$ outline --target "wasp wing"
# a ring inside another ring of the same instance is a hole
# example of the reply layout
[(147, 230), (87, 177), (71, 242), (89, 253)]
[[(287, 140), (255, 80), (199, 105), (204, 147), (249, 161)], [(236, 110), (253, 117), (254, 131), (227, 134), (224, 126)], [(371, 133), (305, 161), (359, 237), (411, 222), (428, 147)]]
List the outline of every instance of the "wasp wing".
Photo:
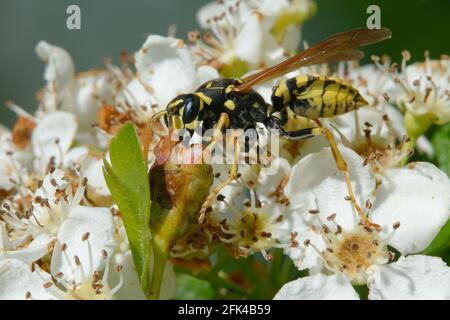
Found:
[(336, 34), (322, 41), (292, 57), (274, 66), (244, 78), (243, 83), (235, 89), (238, 91), (246, 92), (256, 85), (273, 79), (292, 71), (302, 67), (318, 64), (349, 60), (356, 60), (362, 58), (362, 52), (354, 49), (356, 48), (382, 41), (391, 37), (391, 32), (388, 28), (374, 29), (360, 28)]

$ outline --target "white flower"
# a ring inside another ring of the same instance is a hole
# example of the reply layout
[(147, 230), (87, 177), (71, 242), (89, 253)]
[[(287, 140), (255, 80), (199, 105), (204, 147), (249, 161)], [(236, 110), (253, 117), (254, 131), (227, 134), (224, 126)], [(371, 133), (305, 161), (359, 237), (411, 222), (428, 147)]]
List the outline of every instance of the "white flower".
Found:
[(345, 278), (342, 274), (336, 274), (328, 276), (320, 273), (318, 274), (298, 279), (287, 283), (283, 286), (275, 296), (273, 300), (358, 300), (359, 296), (348, 281)]
[[(115, 297), (117, 299), (136, 300), (141, 300), (145, 299), (145, 295), (142, 289), (134, 263), (132, 253), (130, 249), (128, 240), (123, 223), (120, 217), (117, 215), (113, 217), (116, 228), (115, 237), (116, 237), (117, 245), (109, 264), (119, 265), (123, 268), (121, 274), (115, 273), (110, 273), (108, 281), (115, 284), (122, 275), (124, 285), (116, 292)], [(160, 295), (160, 300), (167, 300), (173, 298), (176, 292), (175, 273), (172, 264), (167, 262), (162, 281)], [(153, 267), (153, 259), (150, 264), (150, 271)], [(117, 212), (113, 208), (112, 212)]]
[(47, 82), (47, 86), (44, 90), (39, 112), (37, 113), (38, 119), (49, 113), (59, 110), (64, 110), (71, 113), (75, 116), (78, 123), (77, 139), (81, 140), (87, 145), (97, 146), (101, 141), (97, 141), (95, 131), (91, 126), (96, 123), (98, 111), (103, 104), (113, 104), (123, 79), (113, 71), (116, 70), (111, 66), (108, 70), (99, 69), (95, 69), (76, 75), (74, 64), (70, 55), (62, 48), (48, 44), (47, 42), (41, 41), (36, 47), (36, 51), (38, 55), (47, 65), (44, 78)]
[(441, 125), (445, 124), (450, 121), (449, 72), (450, 63), (448, 57), (444, 57), (439, 60), (430, 60), (428, 54), (426, 54), (424, 63), (416, 63), (409, 66), (405, 65), (410, 58), (409, 52), (404, 52), (400, 73), (390, 70), (385, 67), (378, 65), (386, 74), (393, 78), (396, 84), (396, 88), (390, 93), (393, 100), (397, 102), (398, 106), (416, 117), (429, 116), (431, 122)]
[(147, 39), (139, 51), (135, 54), (137, 74), (139, 80), (148, 93), (153, 96), (156, 102), (160, 106), (166, 106), (168, 102), (179, 94), (189, 92), (193, 92), (199, 85), (208, 80), (218, 77), (217, 73), (213, 68), (206, 66), (198, 68), (196, 67), (188, 49), (181, 40), (173, 38), (151, 35)]
[(92, 155), (88, 155), (83, 158), (80, 166), (80, 170), (83, 176), (87, 178), (86, 193), (86, 197), (89, 201), (97, 206), (108, 207), (112, 204), (112, 197), (110, 192), (107, 186), (102, 172), (103, 160), (101, 157), (97, 157)]
[(152, 116), (163, 109), (166, 105), (158, 105), (155, 97), (147, 91), (143, 84), (142, 84), (138, 78), (134, 78), (126, 85), (122, 91), (118, 94), (116, 104), (118, 106), (124, 110), (130, 111), (129, 113), (133, 119), (137, 123), (143, 123), (147, 122), (151, 120)]
[[(70, 243), (70, 236), (81, 237), (81, 233), (90, 232), (95, 240), (96, 233), (112, 227), (112, 221), (108, 209), (98, 207), (94, 208), (79, 205), (84, 193), (86, 181), (81, 181), (58, 170), (47, 175), (43, 181), (39, 182), (40, 186), (32, 196), (30, 205), (24, 209), (18, 208), (16, 202), (10, 201), (3, 202), (1, 212), (2, 218), (11, 230), (8, 235), (10, 241), (4, 241), (4, 252), (0, 252), (0, 257), (12, 257), (16, 259), (20, 256), (22, 260), (30, 263), (39, 259), (52, 250), (55, 242)], [(22, 200), (18, 203), (27, 203)], [(76, 183), (78, 187), (74, 190)]]
[[(19, 263), (18, 261), (32, 262), (23, 259), (17, 254), (9, 258), (14, 258), (15, 260), (5, 260), (6, 266), (18, 265), (17, 270), (7, 270), (8, 276), (0, 278), (0, 285), (18, 277), (29, 280), (14, 286), (8, 294), (8, 297), (18, 296), (22, 292), (30, 292), (23, 295), (19, 298), (46, 299), (101, 299), (112, 298), (123, 283), (123, 278), (119, 280), (117, 286), (113, 287), (109, 286), (107, 281), (109, 269), (108, 257), (112, 254), (116, 244), (114, 237), (114, 227), (111, 214), (107, 208), (93, 208), (81, 206), (77, 206), (70, 211), (69, 215), (60, 226), (56, 238), (56, 244), (52, 254), (50, 266), (51, 275), (56, 283), (46, 274), (38, 268), (33, 272)], [(39, 282), (41, 287), (48, 289), (43, 291), (36, 287)], [(116, 270), (120, 272), (120, 265)], [(104, 272), (99, 274), (104, 268)]]
[[(291, 246), (291, 236), (286, 227), (286, 215), (288, 202), (283, 192), (291, 166), (285, 159), (278, 158), (272, 163), (273, 167), (264, 167), (244, 165), (240, 166), (239, 178), (223, 189), (212, 207), (212, 211), (209, 218), (211, 223), (218, 226), (221, 231), (219, 235), (220, 239), (229, 249), (235, 257), (246, 257), (251, 254), (261, 252), (265, 258), (272, 259), (268, 251), (272, 247), (284, 248)], [(216, 185), (226, 179), (228, 166), (224, 165), (215, 165)]]
[(8, 259), (0, 262), (0, 300), (16, 300), (29, 299), (33, 298), (30, 293), (32, 292), (40, 299), (49, 299), (53, 296), (44, 288), (44, 284), (51, 281), (51, 276), (38, 267), (35, 267), (33, 272), (30, 265), (19, 260), (12, 259)]
[(56, 111), (47, 114), (42, 118), (33, 132), (32, 141), (33, 152), (35, 156), (35, 166), (38, 171), (44, 172), (48, 165), (51, 163), (55, 166), (59, 166), (63, 163), (65, 156), (68, 152), (74, 140), (78, 125), (75, 116), (68, 112), (62, 111)]
[(368, 102), (372, 106), (381, 106), (385, 101), (385, 95), (395, 87), (395, 84), (391, 77), (371, 63), (357, 68), (350, 68), (346, 77), (350, 84), (354, 86)]
[[(377, 232), (362, 225), (351, 204), (346, 198), (348, 194), (344, 179), (337, 169), (333, 158), (328, 148), (305, 157), (293, 167), (286, 190), (286, 194), (295, 213), (291, 215), (291, 230), (297, 234), (297, 241), (301, 246), (286, 249), (287, 253), (301, 269), (308, 268), (314, 273), (325, 269), (334, 274), (343, 274), (349, 283), (358, 284), (371, 283), (373, 274), (387, 270), (384, 265), (394, 258), (386, 246), (390, 245), (405, 255), (420, 252), (428, 246), (448, 219), (450, 214), (450, 183), (448, 177), (441, 171), (429, 163), (415, 163), (409, 167), (388, 169), (379, 185), (375, 184), (375, 179), (369, 166), (363, 166), (363, 159), (349, 149), (342, 147), (340, 149), (348, 165), (357, 202), (365, 204), (366, 210), (370, 211), (370, 217), (373, 222), (381, 225), (383, 231)], [(424, 272), (419, 265), (417, 272)], [(423, 220), (423, 215), (427, 215), (427, 221)], [(414, 292), (416, 299), (420, 292)], [(393, 276), (390, 281), (398, 281)], [(400, 260), (388, 266), (402, 262)]]
[(40, 41), (36, 47), (36, 53), (40, 59), (47, 63), (44, 75), (44, 79), (47, 81), (47, 85), (45, 89), (42, 103), (42, 107), (47, 111), (53, 111), (58, 110), (60, 105), (65, 103), (70, 97), (70, 90), (72, 90), (74, 85), (75, 67), (72, 59), (68, 52), (60, 47), (54, 46), (44, 41)]
[[(252, 5), (248, 2), (228, 1), (228, 3), (209, 3), (199, 10), (197, 17), (200, 25), (209, 31), (202, 37), (197, 31), (189, 33), (190, 39), (193, 44), (191, 49), (200, 64), (210, 64), (221, 70), (222, 75), (239, 76), (251, 69), (263, 66), (271, 66), (279, 62), (284, 58), (285, 50), (272, 35), (270, 31), (273, 20), (265, 17), (263, 12), (257, 9), (257, 5)], [(286, 46), (297, 47), (299, 39), (292, 37), (286, 37)]]

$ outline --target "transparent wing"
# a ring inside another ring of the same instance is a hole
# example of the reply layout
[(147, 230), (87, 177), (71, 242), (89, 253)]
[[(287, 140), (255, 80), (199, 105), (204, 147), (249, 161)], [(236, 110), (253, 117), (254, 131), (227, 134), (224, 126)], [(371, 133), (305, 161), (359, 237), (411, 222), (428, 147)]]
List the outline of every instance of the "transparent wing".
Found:
[(243, 83), (236, 88), (237, 91), (246, 92), (256, 85), (265, 82), (302, 67), (325, 63), (350, 60), (357, 60), (363, 58), (363, 53), (355, 48), (383, 41), (391, 37), (391, 32), (388, 28), (374, 29), (360, 28), (336, 34), (322, 41), (290, 58), (274, 66), (247, 77), (243, 78)]

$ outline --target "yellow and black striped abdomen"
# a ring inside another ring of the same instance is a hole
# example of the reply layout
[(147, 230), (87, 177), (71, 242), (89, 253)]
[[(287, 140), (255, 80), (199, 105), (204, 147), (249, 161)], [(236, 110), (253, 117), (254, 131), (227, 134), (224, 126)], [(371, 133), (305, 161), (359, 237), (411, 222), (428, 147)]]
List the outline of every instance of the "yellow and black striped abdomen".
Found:
[(275, 110), (279, 111), (288, 105), (293, 110), (295, 114), (312, 119), (331, 117), (345, 113), (366, 105), (368, 104), (355, 88), (339, 79), (317, 76), (304, 75), (281, 81), (279, 85), (275, 87), (272, 97), (272, 101)]

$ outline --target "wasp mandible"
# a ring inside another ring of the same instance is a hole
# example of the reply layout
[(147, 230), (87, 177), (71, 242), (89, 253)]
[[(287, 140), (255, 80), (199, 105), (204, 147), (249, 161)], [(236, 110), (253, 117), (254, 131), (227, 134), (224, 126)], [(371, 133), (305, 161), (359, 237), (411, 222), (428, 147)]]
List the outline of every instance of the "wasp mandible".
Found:
[[(184, 128), (192, 132), (200, 125), (203, 130), (216, 128), (216, 133), (207, 149), (210, 150), (225, 129), (245, 129), (256, 128), (257, 122), (269, 129), (277, 129), (282, 137), (295, 140), (306, 139), (321, 134), (328, 140), (338, 169), (345, 175), (349, 198), (364, 224), (369, 227), (380, 228), (375, 224), (371, 223), (355, 199), (347, 165), (338, 149), (332, 133), (320, 123), (320, 118), (328, 118), (355, 110), (368, 104), (357, 89), (339, 79), (321, 76), (303, 75), (280, 81), (273, 89), (271, 103), (267, 103), (252, 87), (271, 80), (302, 67), (319, 64), (362, 59), (364, 54), (356, 48), (382, 41), (391, 37), (391, 32), (388, 28), (374, 29), (361, 28), (335, 34), (277, 65), (240, 79), (224, 78), (214, 79), (203, 84), (193, 93), (179, 95), (170, 102), (165, 110), (155, 115), (154, 119), (164, 116), (168, 116), (170, 126), (174, 129)], [(203, 204), (199, 219), (202, 220), (211, 203), (223, 188), (238, 177), (237, 152), (228, 179), (214, 189)], [(285, 131), (284, 126), (288, 120), (286, 115), (288, 110), (299, 116), (312, 120), (318, 126), (291, 131)]]

